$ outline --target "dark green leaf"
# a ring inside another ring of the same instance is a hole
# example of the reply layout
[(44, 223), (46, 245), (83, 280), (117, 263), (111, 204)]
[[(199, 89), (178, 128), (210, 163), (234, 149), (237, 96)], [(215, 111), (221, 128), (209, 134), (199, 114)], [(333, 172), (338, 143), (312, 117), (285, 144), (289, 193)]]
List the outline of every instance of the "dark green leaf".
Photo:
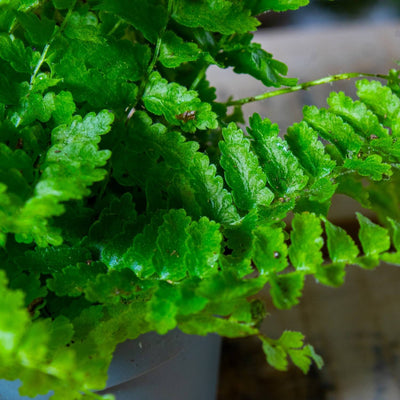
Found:
[(15, 71), (30, 74), (33, 70), (31, 64), (33, 55), (30, 47), (25, 47), (23, 42), (18, 39), (11, 40), (10, 36), (5, 34), (0, 34), (0, 59), (2, 59), (9, 63)]
[(114, 13), (128, 22), (134, 27), (142, 32), (146, 39), (154, 43), (156, 41), (159, 34), (166, 25), (167, 21), (167, 10), (164, 5), (155, 0), (149, 0), (145, 2), (138, 0), (101, 0), (99, 4), (96, 8), (102, 10)]
[(235, 72), (248, 74), (261, 81), (264, 85), (268, 86), (279, 87), (283, 85), (288, 86), (292, 86), (297, 83), (297, 79), (286, 78), (281, 75), (287, 75), (287, 66), (283, 63), (274, 59), (272, 55), (261, 48), (261, 45), (253, 43), (240, 50), (225, 51), (218, 55), (217, 60), (226, 66), (233, 66)]
[(43, 15), (40, 19), (36, 14), (32, 12), (28, 13), (19, 12), (17, 17), (19, 22), (24, 29), (25, 35), (30, 43), (34, 45), (44, 46), (50, 39), (54, 31), (55, 26), (55, 22), (47, 18)]

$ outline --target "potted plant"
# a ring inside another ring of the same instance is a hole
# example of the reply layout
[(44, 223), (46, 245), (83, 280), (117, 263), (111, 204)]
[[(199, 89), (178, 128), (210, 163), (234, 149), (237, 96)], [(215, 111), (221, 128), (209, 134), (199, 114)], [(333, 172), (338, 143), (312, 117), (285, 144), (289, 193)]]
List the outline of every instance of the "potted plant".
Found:
[[(51, 391), (54, 399), (104, 398), (94, 391), (105, 388), (108, 368), (117, 344), (153, 331), (163, 335), (176, 329), (190, 335), (216, 334), (229, 337), (259, 336), (268, 362), (278, 369), (286, 369), (289, 358), (306, 373), (313, 359), (320, 367), (323, 362), (300, 333), (287, 331), (278, 339), (267, 338), (257, 329), (266, 312), (256, 293), (268, 284), (275, 307), (287, 309), (298, 302), (306, 275), (312, 275), (325, 285), (341, 285), (347, 263), (373, 269), (382, 260), (399, 263), (400, 235), (397, 182), (399, 161), (400, 109), (398, 71), (378, 76), (384, 83), (362, 79), (357, 82), (358, 101), (334, 92), (328, 99), (329, 109), (305, 107), (303, 121), (293, 125), (282, 139), (277, 125), (254, 114), (245, 133), (238, 128), (243, 104), (337, 80), (366, 76), (360, 73), (341, 74), (301, 84), (285, 76), (288, 68), (251, 40), (258, 23), (255, 16), (265, 11), (282, 11), (306, 5), (309, 0), (161, 0), (9, 0), (0, 2), (0, 218), (1, 222), (0, 321), (0, 378), (10, 381), (22, 380), (21, 396), (43, 395)], [(249, 98), (216, 102), (215, 90), (206, 79), (207, 68), (213, 64), (253, 76), (274, 90)], [(379, 225), (360, 214), (358, 243), (341, 228), (328, 221), (327, 216), (333, 194), (344, 193), (377, 212)], [(285, 219), (292, 212), (292, 223)]]

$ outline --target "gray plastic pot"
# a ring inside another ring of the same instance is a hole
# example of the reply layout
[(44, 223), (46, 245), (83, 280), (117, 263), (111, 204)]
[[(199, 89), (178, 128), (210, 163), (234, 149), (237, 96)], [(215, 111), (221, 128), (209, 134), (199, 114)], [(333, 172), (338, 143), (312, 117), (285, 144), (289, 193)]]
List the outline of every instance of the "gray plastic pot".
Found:
[[(184, 334), (176, 329), (162, 336), (152, 332), (141, 336), (137, 339), (124, 342), (117, 347), (109, 371), (109, 377), (106, 389), (98, 394), (114, 393), (116, 400), (214, 400), (216, 397), (221, 339), (218, 335), (209, 335), (204, 337)], [(0, 380), (0, 400), (31, 400), (33, 399), (18, 394), (19, 381), (12, 381)], [(51, 392), (47, 395), (37, 396), (34, 400), (48, 400), (51, 396)]]

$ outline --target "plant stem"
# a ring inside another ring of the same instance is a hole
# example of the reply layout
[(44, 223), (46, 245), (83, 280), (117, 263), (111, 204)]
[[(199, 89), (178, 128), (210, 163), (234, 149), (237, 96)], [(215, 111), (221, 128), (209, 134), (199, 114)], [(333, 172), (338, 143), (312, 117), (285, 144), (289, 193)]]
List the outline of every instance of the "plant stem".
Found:
[[(146, 73), (146, 77), (147, 78), (143, 79), (138, 91), (135, 102), (132, 107), (129, 104), (128, 108), (135, 108), (139, 100), (143, 94), (148, 81), (148, 79), (154, 68), (158, 60), (159, 55), (162, 42), (162, 38), (164, 33), (166, 29), (166, 25), (161, 31), (157, 39), (152, 59), (147, 69)], [(168, 17), (169, 19), (172, 12), (173, 4), (173, 0), (168, 0)]]
[(200, 82), (204, 77), (208, 68), (209, 64), (205, 64), (200, 70), (196, 77), (193, 81), (190, 87), (190, 90), (195, 90)]
[[(30, 83), (29, 92), (32, 90), (34, 81), (47, 56), (47, 53), (51, 45), (59, 33), (63, 31), (68, 21), (72, 14), (74, 8), (76, 4), (77, 0), (75, 0), (72, 6), (68, 11), (67, 14), (59, 28), (55, 27), (54, 31), (51, 37), (48, 42), (45, 46), (30, 78)], [(22, 118), (18, 116), (15, 123), (15, 127), (18, 127), (20, 125)]]
[(302, 90), (306, 90), (311, 87), (333, 82), (337, 81), (351, 79), (351, 78), (370, 77), (386, 79), (390, 78), (386, 75), (366, 73), (346, 73), (333, 75), (329, 76), (319, 79), (302, 83), (302, 84), (294, 86), (276, 90), (264, 93), (256, 96), (248, 97), (236, 100), (229, 100), (223, 104), (227, 106), (239, 105), (243, 105), (249, 103), (266, 99), (277, 96)]

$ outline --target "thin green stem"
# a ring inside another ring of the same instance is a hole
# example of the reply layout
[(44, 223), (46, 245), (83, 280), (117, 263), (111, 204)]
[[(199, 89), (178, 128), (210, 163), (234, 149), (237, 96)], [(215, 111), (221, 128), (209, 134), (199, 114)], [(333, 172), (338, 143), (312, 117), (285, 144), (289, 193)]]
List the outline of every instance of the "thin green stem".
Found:
[(66, 16), (63, 21), (59, 29), (55, 28), (55, 29), (50, 39), (43, 49), (41, 56), (36, 65), (33, 73), (30, 80), (30, 84), (31, 86), (36, 76), (44, 62), (46, 58), (47, 54), (48, 51), (51, 45), (57, 36), (59, 34), (63, 31), (67, 23), (71, 16), (77, 0), (75, 0), (72, 6), (68, 11)]
[(108, 33), (107, 35), (109, 36), (113, 34), (119, 27), (123, 21), (121, 18), (119, 21), (118, 19), (118, 21)]
[(208, 66), (210, 65), (206, 64), (199, 70), (199, 72), (196, 77), (193, 81), (190, 87), (190, 90), (195, 90), (200, 82), (204, 77), (208, 68)]
[[(166, 25), (161, 31), (157, 39), (152, 59), (147, 69), (145, 79), (143, 79), (138, 91), (135, 102), (133, 105), (133, 109), (137, 105), (143, 94), (148, 81), (148, 79), (154, 68), (158, 60), (159, 55), (162, 43), (162, 38), (164, 33), (166, 29)], [(168, 17), (169, 19), (172, 12), (173, 4), (173, 0), (168, 0)], [(132, 108), (130, 104), (129, 108)]]
[[(66, 16), (61, 24), (60, 28), (55, 28), (53, 33), (47, 44), (46, 44), (38, 61), (36, 65), (30, 78), (30, 82), (29, 92), (32, 90), (34, 81), (42, 66), (45, 61), (48, 51), (51, 45), (57, 36), (59, 34), (63, 31), (68, 21), (72, 14), (74, 8), (76, 4), (77, 0), (75, 0), (72, 6), (68, 11)], [(18, 115), (15, 122), (15, 126), (18, 127), (23, 119)]]
[(147, 71), (147, 75), (150, 75), (153, 70), (158, 59), (162, 42), (162, 35), (160, 35), (157, 39), (156, 45), (154, 51), (152, 59), (148, 67)]
[(386, 75), (366, 73), (357, 73), (346, 73), (333, 75), (329, 76), (319, 79), (302, 83), (302, 84), (294, 86), (276, 90), (264, 93), (256, 96), (248, 97), (236, 100), (229, 100), (223, 104), (228, 105), (226, 106), (242, 105), (253, 102), (263, 100), (277, 96), (289, 93), (298, 92), (296, 91), (306, 90), (311, 87), (329, 83), (342, 80), (346, 80), (354, 78), (369, 77), (386, 79), (390, 78)]

